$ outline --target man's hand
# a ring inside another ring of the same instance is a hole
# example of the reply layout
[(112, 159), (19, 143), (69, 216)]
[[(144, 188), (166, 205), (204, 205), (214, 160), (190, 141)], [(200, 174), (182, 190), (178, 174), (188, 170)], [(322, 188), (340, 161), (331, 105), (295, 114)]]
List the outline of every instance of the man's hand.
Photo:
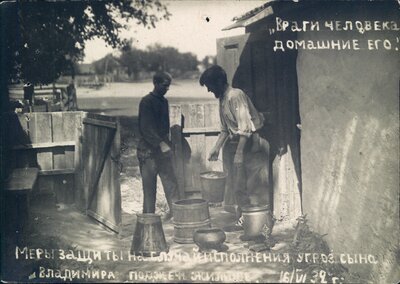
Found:
[(218, 159), (219, 153), (219, 149), (213, 148), (210, 152), (208, 158), (209, 161), (217, 161)]
[(236, 152), (234, 158), (234, 164), (242, 164), (243, 162), (243, 152)]
[(160, 148), (162, 153), (166, 153), (170, 151), (171, 151), (171, 149), (167, 143), (163, 142), (160, 143)]

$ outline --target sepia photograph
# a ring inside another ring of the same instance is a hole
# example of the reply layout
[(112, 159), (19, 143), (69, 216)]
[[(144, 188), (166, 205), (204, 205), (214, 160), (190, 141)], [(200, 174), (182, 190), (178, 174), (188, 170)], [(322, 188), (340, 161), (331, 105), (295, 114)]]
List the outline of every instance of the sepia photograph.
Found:
[(10, 283), (400, 283), (400, 156), (399, 130), (400, 66), (400, 0), (125, 0), (121, 1), (71, 0), (19, 1), (0, 1), (0, 72), (1, 282)]

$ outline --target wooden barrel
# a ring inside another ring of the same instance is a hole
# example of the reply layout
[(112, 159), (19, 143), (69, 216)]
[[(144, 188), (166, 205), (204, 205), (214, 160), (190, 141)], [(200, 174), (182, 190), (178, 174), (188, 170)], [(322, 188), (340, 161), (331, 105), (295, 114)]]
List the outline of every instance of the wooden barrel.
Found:
[(174, 235), (174, 241), (178, 243), (194, 243), (193, 238), (194, 232), (199, 229), (203, 229), (210, 228), (211, 224), (208, 206), (208, 201), (201, 199), (187, 199), (183, 200), (180, 200), (174, 203), (173, 204), (173, 213)]

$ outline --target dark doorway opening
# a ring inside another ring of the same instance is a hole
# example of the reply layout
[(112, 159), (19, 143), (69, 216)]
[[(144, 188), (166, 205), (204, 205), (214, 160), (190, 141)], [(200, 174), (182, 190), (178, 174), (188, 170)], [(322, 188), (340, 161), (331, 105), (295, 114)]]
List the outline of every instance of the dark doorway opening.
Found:
[[(266, 121), (263, 130), (271, 146), (269, 161), (271, 191), (275, 215), (280, 219), (290, 219), (297, 218), (301, 213), (301, 176), (300, 153), (300, 132), (301, 124), (299, 112), (299, 103), (296, 66), (297, 52), (293, 50), (282, 52), (274, 52), (274, 47), (276, 36), (270, 34), (266, 30), (233, 37), (218, 39), (217, 44), (218, 49), (217, 62), (226, 70), (229, 82), (233, 87), (242, 89), (251, 99), (257, 109), (264, 114)], [(290, 36), (283, 33), (281, 37)], [(291, 37), (296, 36), (292, 32)]]

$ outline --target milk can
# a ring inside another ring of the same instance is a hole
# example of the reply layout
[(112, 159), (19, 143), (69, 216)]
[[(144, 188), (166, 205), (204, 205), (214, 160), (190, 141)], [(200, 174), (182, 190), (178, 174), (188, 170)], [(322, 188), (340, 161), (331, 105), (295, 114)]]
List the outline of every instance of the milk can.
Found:
[(262, 205), (258, 206), (246, 206), (242, 208), (243, 223), (244, 235), (247, 237), (255, 237), (266, 234), (269, 235), (271, 234), (274, 223), (273, 217), (270, 209), (269, 205)]

